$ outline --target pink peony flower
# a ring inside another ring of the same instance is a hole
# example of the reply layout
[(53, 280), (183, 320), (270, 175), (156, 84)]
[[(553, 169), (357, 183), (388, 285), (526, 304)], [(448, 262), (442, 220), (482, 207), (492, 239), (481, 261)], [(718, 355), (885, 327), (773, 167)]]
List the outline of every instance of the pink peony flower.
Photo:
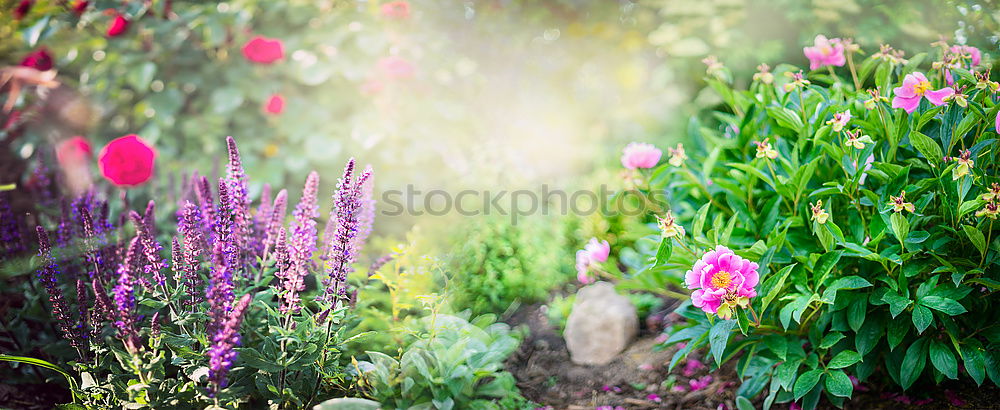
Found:
[(633, 142), (629, 144), (624, 148), (621, 160), (622, 165), (627, 169), (648, 168), (654, 167), (659, 161), (663, 152), (650, 144)]
[(995, 121), (995, 129), (998, 134), (1000, 134), (1000, 112), (998, 112)]
[(733, 309), (737, 306), (746, 308), (749, 303), (749, 299), (756, 296), (755, 288), (759, 281), (758, 264), (738, 256), (725, 246), (719, 245), (716, 249), (708, 252), (699, 260), (695, 263), (692, 269), (686, 272), (685, 281), (688, 289), (695, 290), (692, 294), (692, 304), (700, 308), (707, 313), (716, 314), (725, 321), (732, 317)]
[(686, 377), (692, 377), (697, 371), (706, 367), (703, 363), (696, 359), (688, 359), (685, 364), (683, 371), (683, 375)]
[(242, 51), (245, 58), (252, 62), (262, 64), (271, 64), (282, 59), (284, 55), (283, 41), (277, 39), (273, 39), (261, 36), (255, 36), (243, 46)]
[(149, 180), (152, 175), (156, 154), (156, 150), (140, 137), (134, 134), (130, 134), (113, 140), (100, 151), (98, 164), (102, 175), (115, 185), (121, 187), (132, 187), (140, 185)]
[(279, 115), (283, 112), (285, 104), (285, 100), (281, 94), (275, 93), (269, 97), (265, 105), (264, 110), (267, 114)]
[(117, 37), (121, 35), (127, 31), (130, 21), (120, 14), (116, 14), (116, 15), (111, 24), (108, 28), (106, 33), (108, 37)]
[(906, 75), (901, 86), (894, 88), (894, 96), (892, 103), (892, 108), (902, 108), (908, 113), (912, 113), (919, 105), (921, 98), (926, 97), (928, 101), (937, 106), (944, 105), (945, 103), (944, 99), (954, 94), (954, 90), (950, 87), (945, 87), (938, 90), (931, 90), (931, 84), (924, 74), (919, 72), (916, 72)]
[(380, 6), (380, 12), (383, 17), (391, 19), (404, 20), (410, 18), (410, 4), (406, 1), (391, 1)]
[(578, 251), (576, 255), (576, 266), (578, 274), (578, 279), (581, 283), (586, 284), (593, 283), (595, 279), (589, 276), (589, 271), (592, 265), (607, 261), (610, 251), (610, 247), (608, 241), (598, 241), (597, 238), (592, 238), (583, 249)]
[(950, 52), (954, 54), (968, 57), (972, 66), (974, 67), (979, 65), (981, 61), (981, 53), (979, 49), (975, 47), (971, 46), (963, 45), (955, 45), (950, 48)]
[(20, 63), (21, 66), (30, 67), (40, 71), (46, 71), (53, 68), (53, 59), (47, 48), (43, 46), (27, 54)]
[(828, 39), (822, 35), (817, 35), (814, 40), (814, 45), (803, 49), (805, 56), (810, 60), (810, 69), (815, 70), (824, 66), (843, 66), (846, 62), (843, 45), (839, 39)]
[(92, 157), (92, 149), (90, 143), (83, 136), (75, 136), (58, 144), (56, 151), (57, 162), (65, 168), (68, 168), (86, 163)]
[(713, 381), (713, 377), (711, 375), (707, 375), (697, 379), (693, 379), (689, 381), (690, 391), (696, 391), (704, 389), (708, 387)]
[(397, 56), (389, 56), (381, 59), (377, 62), (377, 70), (384, 76), (393, 79), (405, 79), (413, 77), (415, 73), (415, 67), (407, 59)]

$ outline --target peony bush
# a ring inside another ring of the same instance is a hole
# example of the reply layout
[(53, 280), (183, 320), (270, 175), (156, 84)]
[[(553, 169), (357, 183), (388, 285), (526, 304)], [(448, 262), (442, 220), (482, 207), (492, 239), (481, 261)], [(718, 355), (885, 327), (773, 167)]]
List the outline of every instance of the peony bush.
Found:
[(763, 64), (746, 89), (731, 83), (729, 71), (716, 60), (709, 60), (707, 80), (725, 104), (690, 121), (687, 141), (669, 150), (664, 162), (637, 143), (624, 149), (624, 190), (616, 194), (647, 211), (637, 219), (635, 240), (613, 232), (612, 263), (581, 265), (581, 283), (590, 281), (589, 271), (614, 279), (621, 289), (636, 289), (687, 299), (675, 312), (683, 319), (664, 334), (663, 346), (678, 346), (669, 366), (682, 364), (691, 352), (703, 348), (717, 370), (731, 360), (741, 381), (737, 401), (755, 400), (768, 409), (778, 402), (815, 409), (822, 401), (843, 407), (861, 382), (912, 392), (919, 386), (954, 379), (996, 384), (1000, 376), (999, 334), (996, 292), (1000, 286), (1000, 243), (994, 229), (1000, 195), (995, 155), (1000, 129), (999, 86), (989, 68), (989, 57), (974, 47), (935, 43), (936, 49), (909, 57), (886, 45), (868, 56), (850, 40), (817, 36), (814, 45), (803, 49), (811, 71), (780, 64), (773, 72)]

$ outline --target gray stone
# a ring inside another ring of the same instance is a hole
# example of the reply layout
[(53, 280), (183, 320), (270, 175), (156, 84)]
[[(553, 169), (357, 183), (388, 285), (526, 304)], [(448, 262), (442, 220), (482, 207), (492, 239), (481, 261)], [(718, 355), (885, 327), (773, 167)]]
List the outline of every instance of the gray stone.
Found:
[(612, 283), (598, 282), (579, 290), (564, 332), (564, 337), (573, 362), (578, 364), (595, 365), (603, 365), (610, 362), (625, 349), (638, 332), (638, 319), (636, 310), (627, 297), (617, 294)]

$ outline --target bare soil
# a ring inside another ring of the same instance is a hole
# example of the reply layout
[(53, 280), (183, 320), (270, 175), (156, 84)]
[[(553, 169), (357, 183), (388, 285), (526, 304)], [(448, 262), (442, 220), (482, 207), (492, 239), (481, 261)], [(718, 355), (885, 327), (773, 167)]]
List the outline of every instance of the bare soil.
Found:
[[(530, 332), (519, 349), (507, 362), (507, 368), (516, 378), (523, 395), (533, 401), (555, 409), (593, 409), (600, 406), (620, 407), (627, 409), (735, 409), (735, 392), (740, 383), (734, 369), (736, 360), (732, 360), (716, 372), (711, 372), (712, 381), (705, 389), (690, 391), (689, 382), (709, 375), (708, 367), (702, 368), (687, 377), (683, 374), (684, 362), (679, 363), (672, 371), (668, 371), (669, 362), (677, 346), (661, 351), (654, 349), (659, 331), (654, 324), (644, 324), (639, 337), (615, 360), (604, 366), (577, 365), (572, 362), (560, 331), (548, 322), (543, 305), (526, 305), (506, 321), (513, 326), (526, 326)], [(967, 381), (951, 381), (921, 389), (915, 388), (905, 395), (897, 389), (884, 389), (874, 386), (862, 385), (846, 405), (846, 409), (1000, 409), (1000, 389), (987, 380), (981, 387)], [(708, 363), (699, 351), (688, 356)], [(835, 408), (828, 402), (821, 400), (820, 408)], [(774, 404), (773, 409), (787, 409), (789, 404)], [(760, 408), (762, 398), (753, 403)], [(673, 309), (668, 302), (666, 312)]]

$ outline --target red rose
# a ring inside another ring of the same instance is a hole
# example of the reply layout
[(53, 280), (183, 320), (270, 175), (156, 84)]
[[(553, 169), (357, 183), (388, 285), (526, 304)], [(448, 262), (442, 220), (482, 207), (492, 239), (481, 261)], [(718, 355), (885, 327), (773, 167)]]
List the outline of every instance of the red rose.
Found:
[(53, 68), (53, 63), (52, 56), (44, 46), (27, 54), (21, 62), (20, 66), (30, 67), (42, 71), (46, 71)]
[(101, 174), (115, 185), (121, 187), (131, 187), (141, 185), (150, 179), (153, 171), (155, 158), (157, 154), (155, 149), (137, 135), (131, 134), (119, 138), (112, 141), (101, 150), (98, 163)]
[(90, 2), (83, 0), (76, 0), (72, 5), (72, 11), (78, 16), (82, 15), (84, 11), (88, 8)]
[(284, 56), (284, 49), (281, 40), (268, 38), (261, 36), (256, 36), (246, 43), (242, 49), (243, 54), (248, 61), (263, 64), (270, 64), (282, 59)]
[(130, 23), (129, 20), (120, 14), (115, 16), (115, 17), (107, 31), (107, 36), (112, 37), (116, 37), (121, 35), (127, 30)]
[(393, 1), (388, 3), (383, 4), (380, 9), (382, 16), (388, 18), (401, 20), (410, 18), (410, 6), (408, 2), (404, 1)]
[(34, 0), (22, 0), (13, 11), (13, 15), (15, 20), (20, 20), (24, 18), (30, 11), (34, 3)]
[(270, 96), (264, 108), (266, 113), (277, 115), (281, 114), (284, 110), (285, 100), (281, 94), (276, 93)]
[(92, 155), (92, 149), (90, 144), (83, 136), (76, 136), (60, 143), (56, 149), (56, 155), (58, 163), (65, 168), (69, 168), (73, 166), (85, 163)]

